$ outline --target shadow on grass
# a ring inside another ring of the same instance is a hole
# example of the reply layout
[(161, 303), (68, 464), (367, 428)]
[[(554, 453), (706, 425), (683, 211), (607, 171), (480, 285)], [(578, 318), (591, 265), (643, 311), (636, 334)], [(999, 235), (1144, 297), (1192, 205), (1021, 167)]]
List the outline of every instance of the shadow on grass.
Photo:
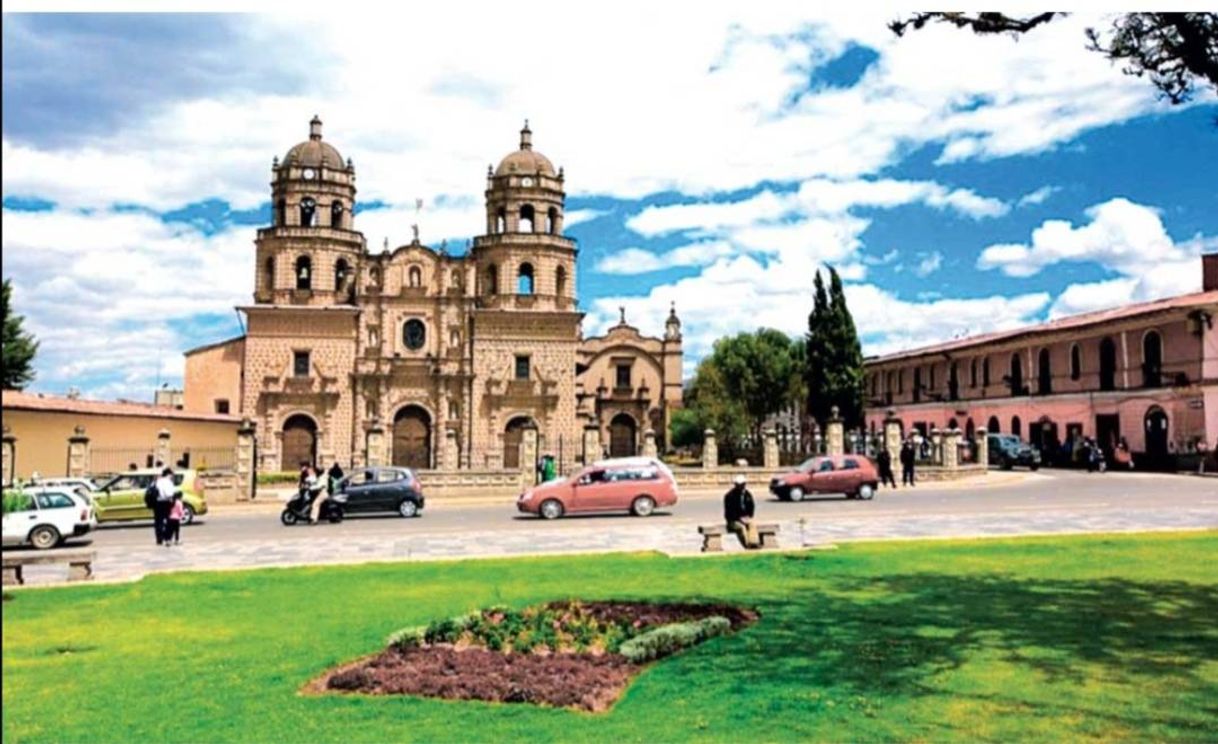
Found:
[[(1043, 713), (1085, 713), (1121, 726), (1143, 727), (1149, 722), (1192, 730), (1214, 714), (1200, 705), (1218, 686), (1202, 665), (1218, 656), (1218, 592), (1214, 587), (1175, 581), (1141, 582), (1116, 579), (1062, 580), (929, 573), (837, 580), (829, 590), (801, 591), (759, 603), (767, 628), (756, 627), (757, 642), (734, 650), (737, 678), (750, 684), (810, 690), (844, 689), (871, 700), (943, 695), (1006, 706), (1034, 705)], [(1144, 692), (1148, 704), (1141, 712), (1127, 709), (1121, 702)], [(1082, 697), (1058, 697), (1056, 690), (1081, 691), (1083, 682), (1094, 686)], [(1197, 696), (1191, 704), (1181, 702), (1165, 705), (1177, 691)], [(959, 676), (938, 676), (969, 665)]]

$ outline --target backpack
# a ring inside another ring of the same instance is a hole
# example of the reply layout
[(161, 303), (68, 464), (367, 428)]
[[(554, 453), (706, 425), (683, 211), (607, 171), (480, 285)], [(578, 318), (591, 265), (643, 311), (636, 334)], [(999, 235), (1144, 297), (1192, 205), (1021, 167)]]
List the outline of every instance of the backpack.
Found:
[(159, 489), (158, 489), (155, 481), (144, 491), (144, 502), (146, 507), (150, 509), (154, 509), (159, 498)]

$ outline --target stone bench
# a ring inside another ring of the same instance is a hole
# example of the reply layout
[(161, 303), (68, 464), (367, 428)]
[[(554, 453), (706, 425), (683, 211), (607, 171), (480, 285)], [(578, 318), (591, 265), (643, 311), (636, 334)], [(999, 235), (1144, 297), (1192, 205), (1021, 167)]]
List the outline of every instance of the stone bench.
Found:
[(3, 575), (3, 585), (17, 585), (24, 584), (23, 567), (27, 565), (37, 565), (67, 563), (69, 567), (68, 581), (89, 580), (93, 575), (92, 564), (96, 560), (97, 552), (92, 550), (50, 550), (50, 551), (31, 553), (4, 554), (2, 561)]
[[(723, 552), (722, 540), (725, 534), (732, 534), (723, 523), (718, 524), (702, 525), (698, 526), (698, 533), (702, 535), (703, 541), (701, 552)], [(759, 549), (773, 549), (778, 547), (777, 536), (779, 525), (774, 523), (758, 523), (756, 526), (761, 544)]]

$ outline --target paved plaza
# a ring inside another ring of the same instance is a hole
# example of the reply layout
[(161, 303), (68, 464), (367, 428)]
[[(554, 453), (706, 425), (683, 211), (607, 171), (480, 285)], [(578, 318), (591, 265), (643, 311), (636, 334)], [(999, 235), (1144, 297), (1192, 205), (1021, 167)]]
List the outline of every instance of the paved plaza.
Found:
[[(94, 574), (98, 581), (126, 581), (156, 572), (411, 560), (432, 560), (592, 552), (657, 551), (672, 555), (698, 555), (702, 543), (695, 526), (720, 521), (718, 493), (689, 493), (673, 511), (646, 519), (612, 516), (572, 518), (548, 522), (516, 515), (510, 502), (451, 505), (431, 503), (421, 519), (353, 518), (338, 524), (284, 528), (278, 522), (276, 503), (218, 510), (184, 532), (184, 544), (171, 549), (153, 545), (150, 525), (103, 526), (89, 542), (99, 552)], [(992, 473), (978, 483), (959, 483), (882, 492), (871, 502), (823, 499), (798, 504), (780, 503), (757, 494), (760, 521), (780, 523), (780, 546), (791, 549), (826, 546), (852, 540), (978, 537), (1218, 528), (1218, 479), (1174, 475), (1054, 473), (1031, 474)], [(28, 585), (60, 583), (66, 578), (66, 567), (27, 567)], [(724, 542), (729, 553), (741, 550), (733, 540)]]

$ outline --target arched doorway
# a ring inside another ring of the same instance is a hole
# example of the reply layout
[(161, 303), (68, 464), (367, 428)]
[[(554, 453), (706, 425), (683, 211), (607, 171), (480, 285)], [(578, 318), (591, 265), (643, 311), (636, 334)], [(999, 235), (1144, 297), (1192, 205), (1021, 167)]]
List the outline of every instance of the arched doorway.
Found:
[(991, 416), (987, 423), (987, 434), (993, 434), (1000, 433), (1000, 426), (998, 418), (995, 416)]
[(1163, 351), (1161, 338), (1157, 331), (1150, 331), (1143, 337), (1143, 387), (1157, 387), (1161, 385)]
[(511, 419), (507, 425), (504, 436), (504, 447), (503, 460), (505, 469), (518, 469), (520, 465), (520, 445), (523, 440), (523, 431), (533, 424), (528, 417), (521, 416)]
[(1039, 421), (1029, 424), (1029, 442), (1042, 453), (1043, 460), (1048, 463), (1053, 463), (1059, 453), (1060, 447), (1057, 424), (1044, 415)]
[(314, 421), (309, 417), (303, 414), (295, 414), (286, 420), (283, 427), (282, 446), (281, 471), (295, 471), (299, 469), (302, 463), (316, 465), (317, 428)]
[(1015, 396), (1023, 394), (1022, 363), (1020, 356), (1017, 352), (1011, 355), (1010, 366), (1010, 370), (1008, 378), (1010, 386), (1011, 395)]
[(1145, 447), (1146, 455), (1153, 464), (1160, 464), (1168, 457), (1168, 417), (1164, 410), (1157, 406), (1152, 406), (1147, 411), (1144, 417)]
[(431, 467), (431, 422), (429, 414), (419, 406), (406, 406), (399, 410), (395, 417), (393, 428), (393, 465), (418, 469), (426, 469)]
[(619, 413), (610, 421), (610, 457), (631, 457), (636, 454), (637, 426), (633, 418), (626, 413)]
[(1020, 418), (1017, 416), (1013, 416), (1011, 420), (1011, 434), (1017, 437), (1022, 437), (1022, 426)]

